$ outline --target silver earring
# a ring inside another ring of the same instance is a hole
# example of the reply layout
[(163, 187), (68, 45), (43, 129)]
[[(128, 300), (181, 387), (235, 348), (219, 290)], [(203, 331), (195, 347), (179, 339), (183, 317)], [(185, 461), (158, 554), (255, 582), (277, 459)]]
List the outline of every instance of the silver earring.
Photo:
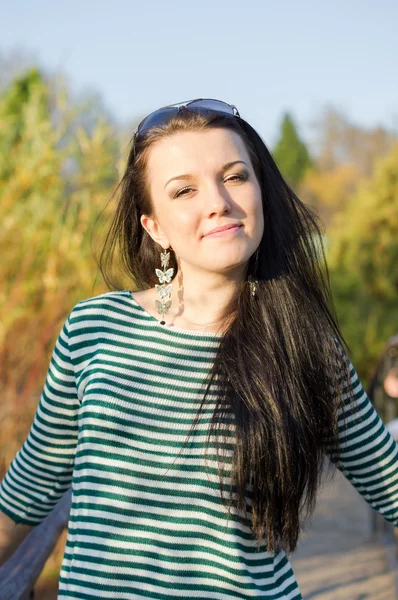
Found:
[(251, 295), (254, 299), (256, 295), (256, 281), (253, 279), (251, 275), (249, 275), (249, 283), (251, 291)]
[[(172, 302), (170, 298), (173, 286), (170, 282), (174, 272), (174, 268), (167, 269), (168, 263), (169, 265), (170, 254), (167, 250), (163, 250), (161, 254), (161, 265), (163, 270), (156, 268), (155, 271), (161, 285), (155, 283), (155, 287), (161, 301), (157, 300), (155, 302), (159, 314), (163, 315), (167, 314)], [(166, 323), (163, 318), (160, 324), (165, 325)], [(166, 282), (169, 285), (165, 285)]]
[(257, 248), (255, 255), (254, 275), (249, 275), (248, 279), (251, 291), (251, 295), (254, 299), (256, 296), (256, 287), (257, 281), (255, 277), (257, 273), (258, 261), (259, 252), (259, 248)]

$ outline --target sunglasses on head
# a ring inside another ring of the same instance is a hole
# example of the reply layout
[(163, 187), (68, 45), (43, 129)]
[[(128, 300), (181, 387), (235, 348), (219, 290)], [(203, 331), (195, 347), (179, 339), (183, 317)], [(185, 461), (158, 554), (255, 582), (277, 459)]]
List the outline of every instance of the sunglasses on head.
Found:
[(160, 108), (146, 116), (139, 124), (135, 132), (135, 138), (136, 140), (147, 130), (153, 127), (166, 124), (182, 107), (188, 107), (191, 109), (206, 115), (214, 112), (223, 113), (233, 116), (240, 117), (238, 110), (235, 106), (216, 99), (207, 99), (199, 98), (196, 99), (165, 106)]

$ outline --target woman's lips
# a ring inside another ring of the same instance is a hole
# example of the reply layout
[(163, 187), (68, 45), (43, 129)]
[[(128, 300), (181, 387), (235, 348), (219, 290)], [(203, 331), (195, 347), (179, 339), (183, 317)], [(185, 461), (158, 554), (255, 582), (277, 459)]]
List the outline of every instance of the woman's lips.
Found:
[(220, 237), (230, 235), (235, 233), (243, 227), (241, 226), (235, 226), (233, 227), (205, 235), (204, 237)]

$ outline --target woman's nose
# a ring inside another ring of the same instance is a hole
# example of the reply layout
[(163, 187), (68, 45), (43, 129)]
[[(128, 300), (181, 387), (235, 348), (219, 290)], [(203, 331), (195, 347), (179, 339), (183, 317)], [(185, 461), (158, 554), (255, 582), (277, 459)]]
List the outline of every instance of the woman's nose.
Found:
[(206, 195), (206, 199), (205, 201), (208, 212), (223, 212), (227, 209), (231, 208), (231, 200), (229, 192), (225, 188), (222, 184), (213, 184), (209, 186)]

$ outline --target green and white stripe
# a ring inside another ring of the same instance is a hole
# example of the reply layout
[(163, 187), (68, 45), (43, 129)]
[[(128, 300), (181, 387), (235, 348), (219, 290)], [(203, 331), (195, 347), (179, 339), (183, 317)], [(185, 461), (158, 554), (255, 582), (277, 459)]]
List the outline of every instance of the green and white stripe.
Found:
[[(220, 339), (218, 335), (164, 327), (135, 301), (128, 289), (103, 294), (77, 303), (66, 320), (55, 345), (39, 405), (26, 441), (12, 462), (0, 486), (0, 509), (17, 522), (35, 525), (41, 523), (66, 490), (72, 485), (72, 503), (65, 551), (61, 571), (58, 597), (71, 599), (168, 600), (187, 598), (214, 600), (261, 598), (272, 600), (302, 599), (290, 562), (283, 551), (274, 554), (268, 553), (264, 543), (256, 553), (256, 541), (249, 528), (239, 523), (235, 509), (229, 519), (221, 501), (215, 447), (211, 445), (205, 457), (207, 429), (215, 404), (216, 390), (213, 385), (206, 406), (187, 446), (179, 453), (202, 399), (206, 377), (210, 370)], [(346, 425), (341, 427), (343, 471), (369, 503), (392, 523), (398, 524), (398, 448), (365, 394), (355, 370), (351, 364), (352, 381), (362, 420), (354, 419), (345, 410)], [(234, 441), (232, 421), (223, 423), (230, 437), (227, 458), (231, 461)], [(225, 498), (229, 497), (230, 479), (225, 477)], [(249, 485), (246, 505), (251, 506)]]

